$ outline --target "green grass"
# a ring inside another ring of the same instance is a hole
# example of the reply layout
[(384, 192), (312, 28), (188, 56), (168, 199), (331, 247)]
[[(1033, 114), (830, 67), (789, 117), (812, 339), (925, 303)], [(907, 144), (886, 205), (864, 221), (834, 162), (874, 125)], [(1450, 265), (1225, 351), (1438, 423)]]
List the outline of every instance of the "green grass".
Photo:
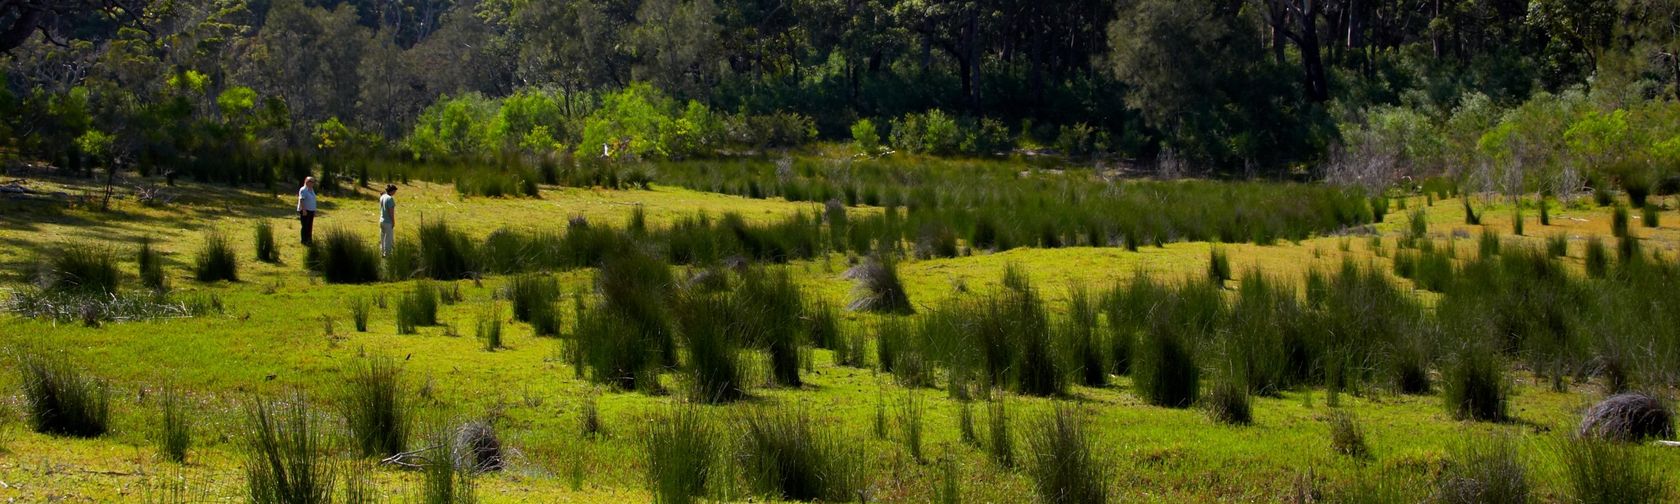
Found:
[(340, 397), (340, 406), (352, 441), (359, 455), (366, 457), (387, 457), (404, 452), (407, 448), (414, 420), (411, 393), (402, 376), (402, 368), (390, 357), (372, 357), (354, 365), (345, 380)]
[(668, 504), (686, 504), (706, 495), (707, 483), (717, 471), (721, 447), (717, 429), (704, 411), (697, 406), (673, 406), (670, 411), (648, 426), (643, 439), (646, 460), (647, 480), (657, 503)]
[(1101, 504), (1108, 501), (1108, 466), (1100, 457), (1098, 448), (1088, 431), (1081, 411), (1075, 405), (1057, 404), (1053, 410), (1034, 422), (1027, 437), (1027, 452), (1030, 459), (1029, 473), (1041, 502), (1063, 504)]
[(337, 471), (327, 455), (331, 442), (324, 420), (312, 409), (304, 396), (296, 395), (283, 400), (271, 402), (256, 400), (246, 406), (246, 419), (241, 447), (245, 454), (244, 471), (248, 501), (254, 504), (326, 504), (332, 502)]
[(220, 231), (211, 231), (206, 234), (201, 247), (195, 256), (194, 269), (194, 278), (200, 282), (209, 282), (224, 281), (235, 282), (239, 280), (237, 255), (234, 251), (231, 243)]
[(274, 237), (273, 224), (268, 220), (259, 220), (254, 228), (255, 259), (262, 262), (275, 263), (280, 263), (280, 253)]
[(158, 428), (154, 434), (160, 456), (176, 463), (185, 463), (187, 452), (192, 443), (194, 415), (185, 396), (178, 390), (169, 387), (159, 396), (159, 407)]
[(62, 354), (47, 354), (40, 350), (26, 350), (16, 357), (16, 368), (19, 372), (25, 406), (32, 429), (37, 433), (76, 437), (96, 437), (104, 434), (110, 429), (110, 391), (106, 383), (90, 375)]

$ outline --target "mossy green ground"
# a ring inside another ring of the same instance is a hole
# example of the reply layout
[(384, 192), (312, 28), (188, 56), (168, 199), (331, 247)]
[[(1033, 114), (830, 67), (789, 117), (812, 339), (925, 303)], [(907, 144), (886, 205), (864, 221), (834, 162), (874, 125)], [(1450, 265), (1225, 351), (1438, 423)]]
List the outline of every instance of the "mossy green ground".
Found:
[[(157, 238), (177, 292), (219, 294), (226, 314), (88, 327), (0, 315), (0, 348), (34, 343), (61, 350), (114, 386), (113, 431), (98, 440), (55, 438), (27, 431), (15, 372), (0, 373), (5, 422), (0, 434), (0, 499), (28, 502), (139, 501), (170, 481), (186, 481), (190, 494), (228, 501), (241, 500), (243, 484), (236, 442), (242, 401), (302, 390), (329, 412), (346, 371), (362, 355), (397, 357), (429, 418), (501, 416), (500, 433), (517, 454), (511, 470), (478, 478), (479, 494), (486, 502), (647, 502), (638, 431), (676, 397), (597, 391), (558, 358), (560, 340), (534, 337), (524, 323), (505, 325), (506, 349), (489, 352), (472, 336), (475, 319), (486, 309), (508, 310), (491, 299), (505, 278), (456, 282), (466, 300), (441, 308), (443, 326), (422, 328), (420, 335), (396, 336), (392, 309), (374, 309), (368, 333), (354, 332), (347, 304), (352, 299), (394, 298), (412, 284), (327, 285), (304, 273), (289, 197), (190, 185), (176, 203), (155, 209), (120, 200), (115, 211), (43, 210), (35, 204), (8, 202), (0, 214), (0, 263), (12, 271), (51, 244), (67, 241), (98, 242), (120, 250), (132, 282), (132, 250), (143, 235)], [(1352, 479), (1384, 474), (1424, 487), (1441, 468), (1455, 445), (1497, 434), (1515, 435), (1543, 500), (1563, 501), (1564, 481), (1554, 447), (1601, 390), (1588, 382), (1558, 394), (1519, 370), (1513, 422), (1496, 424), (1453, 421), (1437, 396), (1403, 396), (1372, 389), (1338, 399), (1362, 420), (1374, 458), (1355, 461), (1330, 450), (1325, 390), (1300, 391), (1255, 400), (1253, 426), (1235, 427), (1214, 423), (1202, 410), (1149, 407), (1131, 393), (1126, 378), (1106, 389), (1075, 387), (1073, 395), (1091, 422), (1113, 494), (1127, 501), (1279, 501)], [(757, 221), (815, 208), (810, 205), (747, 199), (659, 187), (652, 191), (550, 190), (540, 199), (465, 199), (446, 186), (416, 184), (400, 190), (402, 227), (412, 230), (421, 219), (444, 218), (477, 237), (501, 226), (559, 228), (574, 214), (618, 226), (640, 204), (655, 227), (702, 209), (714, 215), (733, 211)], [(1071, 285), (1105, 288), (1140, 271), (1170, 279), (1203, 274), (1211, 244), (1180, 243), (1130, 252), (1115, 248), (1022, 249), (950, 259), (902, 262), (900, 271), (913, 302), (921, 307), (994, 288), (1006, 264), (1022, 266), (1057, 311)], [(912, 460), (893, 425), (884, 441), (872, 435), (877, 403), (886, 400), (890, 419), (906, 390), (872, 371), (834, 366), (830, 353), (818, 350), (805, 388), (757, 388), (745, 403), (706, 408), (725, 425), (750, 408), (774, 403), (804, 408), (866, 450), (872, 501), (931, 502), (941, 480), (938, 465)], [(1023, 470), (998, 467), (983, 451), (958, 441), (958, 403), (939, 390), (924, 389), (927, 458), (955, 457), (964, 502), (1018, 502), (1032, 499), (1031, 485)], [(1407, 211), (1394, 208), (1378, 229), (1384, 246), (1374, 250), (1369, 236), (1326, 237), (1274, 246), (1226, 245), (1234, 270), (1297, 278), (1311, 267), (1334, 267), (1343, 260), (1386, 261), (1405, 225)], [(166, 386), (189, 390), (198, 422), (186, 465), (164, 462), (149, 441), (158, 412), (157, 392)], [(241, 283), (198, 285), (186, 271), (205, 229), (223, 228), (241, 252)], [(1473, 252), (1481, 227), (1510, 238), (1510, 207), (1487, 208), (1483, 226), (1464, 226), (1461, 206), (1453, 199), (1428, 207), (1433, 237)], [(1570, 234), (1572, 261), (1579, 263), (1584, 236), (1609, 234), (1609, 210), (1583, 207), (1554, 211), (1553, 226), (1542, 227), (1529, 209), (1526, 240), (1537, 246), (1551, 233)], [(849, 298), (846, 256), (789, 264), (809, 293), (842, 307)], [(342, 225), (376, 236), (371, 190), (352, 196), (325, 198), (317, 230)], [(284, 264), (272, 265), (252, 261), (252, 221), (275, 218)], [(1632, 225), (1651, 250), (1673, 259), (1680, 237), (1680, 216), (1670, 210), (1658, 230)], [(414, 495), (418, 474), (379, 468), (375, 479), (390, 496)], [(1053, 404), (1049, 399), (1009, 397), (1018, 434)], [(606, 435), (586, 438), (578, 428), (583, 397), (597, 393)], [(591, 272), (575, 271), (558, 275), (568, 291), (587, 289)], [(1680, 449), (1643, 448), (1666, 468), (1680, 465)], [(846, 312), (847, 329), (864, 330), (874, 317)], [(976, 404), (976, 422), (984, 439), (986, 408)], [(748, 499), (737, 484), (721, 496)]]

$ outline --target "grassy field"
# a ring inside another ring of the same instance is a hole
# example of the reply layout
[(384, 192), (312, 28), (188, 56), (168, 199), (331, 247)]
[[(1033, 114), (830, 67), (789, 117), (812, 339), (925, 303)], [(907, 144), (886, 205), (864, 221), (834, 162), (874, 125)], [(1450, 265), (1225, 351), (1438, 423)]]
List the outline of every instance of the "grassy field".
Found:
[[(0, 373), (0, 499), (19, 502), (240, 501), (245, 494), (239, 436), (249, 402), (301, 391), (326, 414), (335, 411), (348, 372), (373, 355), (398, 360), (426, 425), (490, 418), (512, 453), (509, 469), (473, 478), (483, 502), (650, 502), (643, 443), (647, 430), (684, 397), (607, 390), (578, 377), (562, 357), (563, 339), (535, 336), (525, 323), (504, 323), (504, 348), (488, 351), (473, 330), (486, 311), (508, 320), (509, 303), (495, 298), (508, 277), (445, 282), (463, 298), (439, 309), (440, 325), (398, 336), (392, 308), (373, 307), (366, 333), (355, 331), (349, 307), (360, 300), (397, 299), (414, 281), (351, 285), (323, 283), (306, 272), (288, 197), (188, 184), (174, 203), (153, 208), (121, 200), (111, 213), (0, 202), (0, 263), (15, 272), (64, 241), (99, 243), (119, 250), (125, 275), (135, 275), (131, 251), (143, 236), (156, 239), (176, 293), (219, 297), (223, 312), (189, 318), (107, 323), (100, 328), (0, 314), (0, 345), (10, 353), (32, 345), (58, 350), (112, 387), (112, 427), (102, 438), (80, 439), (29, 432), (18, 372)], [(1538, 501), (1571, 501), (1561, 453), (1583, 410), (1604, 396), (1598, 384), (1583, 380), (1556, 391), (1530, 372), (1515, 371), (1510, 422), (1455, 421), (1436, 395), (1401, 395), (1374, 386), (1339, 395), (1315, 386), (1254, 398), (1252, 425), (1232, 426), (1211, 420), (1204, 410), (1152, 407), (1138, 397), (1128, 376), (1107, 387), (1075, 387), (1062, 399), (1003, 394), (1016, 431), (1025, 434), (1060, 403), (1072, 403), (1090, 431), (1109, 496), (1117, 501), (1301, 501), (1369, 493), (1392, 486), (1404, 502), (1426, 499), (1460, 448), (1503, 436), (1514, 442)], [(901, 388), (888, 373), (836, 365), (834, 352), (815, 350), (800, 388), (756, 386), (742, 403), (702, 407), (702, 414), (734, 430), (756, 409), (777, 406), (804, 411), (862, 453), (863, 493), (871, 502), (1022, 502), (1036, 495), (1028, 465), (1005, 467), (961, 435), (962, 402), (935, 388)], [(1054, 319), (1065, 316), (1072, 286), (1106, 288), (1141, 272), (1167, 280), (1205, 275), (1212, 243), (1184, 242), (1130, 252), (1122, 248), (1030, 248), (900, 263), (899, 273), (911, 301), (922, 312), (955, 298), (996, 291), (1006, 268), (1015, 265), (1039, 286)], [(573, 216), (621, 226), (638, 205), (656, 229), (701, 210), (764, 222), (821, 205), (736, 197), (657, 186), (652, 191), (546, 190), (540, 199), (462, 199), (448, 186), (414, 184), (398, 192), (403, 227), (442, 217), (475, 238), (501, 227), (558, 228)], [(1349, 260), (1386, 265), (1405, 231), (1407, 210), (1392, 207), (1387, 222), (1353, 232), (1273, 245), (1222, 244), (1233, 269), (1298, 279)], [(1549, 235), (1569, 237), (1569, 266), (1580, 272), (1586, 238), (1611, 234), (1609, 209), (1581, 207), (1554, 210), (1550, 227), (1527, 210), (1526, 236), (1506, 239), (1540, 248)], [(1427, 206), (1430, 237), (1470, 253), (1484, 229), (1510, 235), (1511, 207), (1486, 207), (1482, 226), (1466, 225), (1457, 199)], [(854, 287), (843, 275), (855, 258), (834, 254), (784, 265), (808, 297), (845, 307)], [(183, 390), (197, 426), (184, 465), (165, 461), (154, 444), (164, 391)], [(204, 284), (191, 279), (192, 256), (208, 230), (221, 229), (239, 252), (241, 281)], [(376, 238), (373, 192), (325, 198), (316, 232), (340, 225)], [(1671, 261), (1680, 255), (1680, 214), (1669, 210), (1658, 227), (1631, 226), (1649, 252)], [(1331, 412), (1351, 411), (1363, 428), (1370, 457), (1348, 457), (1331, 449)], [(381, 466), (370, 479), (387, 498), (421, 501), (422, 473)], [(709, 494), (721, 500), (760, 500), (733, 459), (712, 476)], [(255, 262), (252, 228), (260, 218), (274, 222), (282, 263)], [(594, 272), (578, 270), (556, 274), (565, 293), (591, 292)], [(1680, 449), (1638, 448), (1638, 455), (1661, 467), (1680, 467)], [(883, 316), (841, 311), (847, 332), (868, 332)], [(586, 433), (582, 426), (591, 404), (598, 408), (601, 433)], [(986, 404), (972, 403), (982, 438), (988, 433)], [(904, 415), (902, 405), (913, 395), (924, 406), (919, 416)], [(919, 417), (920, 459), (906, 447)], [(667, 389), (681, 389), (678, 376), (667, 374)], [(562, 315), (566, 328), (579, 316), (568, 308)], [(1437, 294), (1418, 293), (1428, 304)]]

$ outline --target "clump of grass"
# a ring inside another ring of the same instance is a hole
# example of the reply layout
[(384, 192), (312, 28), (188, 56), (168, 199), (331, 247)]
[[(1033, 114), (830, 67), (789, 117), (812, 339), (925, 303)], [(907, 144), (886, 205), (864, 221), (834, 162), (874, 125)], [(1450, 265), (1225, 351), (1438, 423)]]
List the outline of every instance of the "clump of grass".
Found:
[(1248, 385), (1231, 376), (1227, 376), (1217, 380), (1205, 400), (1209, 415), (1217, 422), (1234, 425), (1247, 425), (1252, 423), (1252, 411)]
[(677, 365), (675, 339), (667, 311), (673, 279), (668, 266), (659, 259), (633, 248), (608, 256), (596, 274), (596, 285), (602, 300), (595, 308), (580, 312), (573, 340), (577, 347), (575, 358), (592, 372), (588, 377), (598, 383), (606, 383), (620, 389), (654, 391), (660, 387), (657, 377), (658, 367)]
[(1210, 249), (1210, 259), (1207, 273), (1209, 280), (1219, 285), (1223, 285), (1227, 281), (1233, 278), (1228, 254), (1223, 247), (1215, 246)]
[(1414, 210), (1410, 213), (1408, 224), (1408, 233), (1406, 237), (1408, 243), (1415, 243), (1427, 239), (1428, 228), (1426, 208), (1421, 207)]
[(380, 257), (373, 247), (358, 234), (341, 227), (329, 228), (311, 243), (306, 252), (305, 263), (313, 271), (321, 275), (324, 280), (330, 283), (344, 283), (353, 284), (374, 282), (380, 279)]
[(922, 446), (923, 442), (923, 419), (926, 407), (923, 401), (913, 388), (906, 391), (906, 393), (899, 406), (898, 424), (902, 432), (904, 445), (914, 460), (920, 462), (924, 461)]
[(472, 468), (464, 460), (457, 446), (451, 429), (440, 426), (430, 429), (426, 438), (431, 452), (421, 460), (421, 502), (428, 504), (469, 504), (477, 501), (476, 490)]
[(166, 292), (169, 288), (167, 278), (163, 270), (161, 254), (154, 248), (150, 237), (142, 238), (137, 255), (138, 270), (140, 279), (143, 286), (156, 292)]
[(1331, 433), (1331, 446), (1333, 451), (1339, 454), (1355, 458), (1367, 458), (1371, 454), (1365, 439), (1364, 432), (1357, 419), (1352, 413), (1342, 409), (1332, 409), (1327, 419)]
[(746, 477), (753, 489), (762, 494), (779, 499), (841, 501), (854, 500), (861, 485), (857, 452), (834, 431), (817, 427), (808, 414), (801, 410), (760, 409), (744, 418), (745, 435), (741, 442), (741, 458)]
[(1624, 205), (1619, 204), (1613, 207), (1611, 228), (1613, 236), (1619, 238), (1628, 236), (1629, 232), (1629, 209)]
[(445, 221), (437, 220), (421, 223), (418, 237), (420, 254), (419, 259), (421, 269), (428, 278), (450, 280), (472, 278), (478, 270), (476, 251), (473, 243), (465, 233), (454, 229)]
[(401, 376), (401, 368), (393, 359), (386, 357), (375, 357), (358, 364), (344, 380), (341, 408), (352, 440), (360, 455), (368, 457), (384, 457), (401, 453), (406, 449), (413, 420), (410, 393)]
[(1458, 448), (1436, 483), (1434, 502), (1458, 504), (1489, 503), (1524, 503), (1530, 501), (1531, 491), (1526, 469), (1515, 447), (1507, 437), (1496, 437), (1488, 440), (1468, 440)]
[(1182, 336), (1167, 331), (1155, 332), (1144, 333), (1137, 361), (1133, 366), (1134, 388), (1149, 404), (1175, 408), (1188, 407), (1197, 400), (1200, 390), (1201, 372), (1196, 362), (1189, 344)]
[(349, 302), (349, 308), (354, 327), (357, 332), (367, 332), (368, 322), (372, 306), (371, 302), (367, 298), (357, 297)]
[(739, 360), (739, 344), (730, 330), (732, 317), (728, 300), (716, 296), (689, 292), (678, 302), (675, 319), (690, 352), (686, 369), (691, 380), (691, 396), (694, 400), (709, 403), (721, 403), (740, 399), (746, 396), (745, 374)]
[(418, 327), (437, 325), (437, 311), (439, 303), (437, 289), (431, 282), (422, 280), (416, 283), (413, 289), (403, 295), (398, 301), (395, 309), (398, 334), (415, 334)]
[(331, 447), (325, 424), (310, 408), (304, 397), (298, 395), (279, 402), (254, 401), (246, 407), (246, 426), (242, 447), (245, 458), (244, 468), (249, 500), (252, 504), (325, 504), (331, 502), (336, 472), (328, 457)]
[(1108, 476), (1097, 456), (1094, 442), (1090, 437), (1077, 408), (1066, 404), (1058, 404), (1053, 411), (1048, 413), (1033, 425), (1032, 433), (1027, 437), (1028, 454), (1032, 461), (1029, 472), (1041, 502), (1064, 504), (1100, 504), (1108, 501)]
[(47, 291), (99, 294), (116, 292), (120, 286), (121, 278), (114, 252), (107, 248), (83, 244), (70, 244), (57, 247), (45, 253), (30, 276), (37, 287)]
[(965, 444), (975, 446), (979, 446), (979, 438), (976, 431), (972, 402), (968, 401), (959, 401), (959, 426), (960, 440)]
[(1542, 226), (1550, 226), (1551, 224), (1550, 214), (1551, 204), (1549, 199), (1542, 197), (1539, 202), (1539, 221)]
[(1501, 243), (1499, 237), (1490, 229), (1484, 229), (1479, 238), (1479, 253), (1482, 258), (1490, 258), (1497, 257), (1499, 253)]
[(857, 282), (854, 294), (854, 299), (848, 307), (852, 310), (878, 313), (901, 314), (908, 314), (914, 311), (907, 294), (898, 275), (896, 262), (888, 255), (884, 253), (872, 256), (846, 272), (845, 276)]
[(176, 463), (184, 463), (186, 455), (191, 443), (193, 415), (189, 412), (185, 397), (178, 389), (170, 388), (162, 393), (159, 400), (160, 407), (159, 428), (155, 439), (158, 445), (159, 453), (163, 458)]
[(1562, 233), (1550, 235), (1546, 240), (1547, 254), (1551, 257), (1560, 258), (1568, 256), (1568, 244), (1569, 240), (1567, 235)]
[(1443, 372), (1442, 395), (1448, 410), (1455, 418), (1485, 421), (1502, 421), (1507, 419), (1508, 389), (1503, 365), (1493, 350), (1474, 346), (1462, 350)]
[(1660, 227), (1660, 209), (1656, 204), (1648, 203), (1641, 208), (1642, 216), (1642, 226), (1648, 228), (1655, 228)]
[(765, 271), (749, 269), (743, 273), (741, 283), (733, 293), (734, 312), (747, 335), (747, 339), (764, 348), (769, 355), (772, 380), (781, 385), (795, 387), (801, 386), (800, 369), (800, 320), (804, 306), (803, 295), (786, 270)]
[(580, 404), (579, 419), (579, 432), (585, 437), (598, 437), (606, 432), (599, 412), (598, 395), (596, 391), (592, 390), (585, 394)]
[(109, 427), (109, 390), (104, 382), (86, 374), (62, 355), (50, 355), (38, 350), (27, 350), (18, 358), (25, 401), (31, 426), (35, 432), (54, 435), (91, 438), (103, 435)]
[(846, 343), (839, 320), (839, 316), (834, 307), (825, 300), (819, 299), (804, 310), (806, 331), (810, 344), (818, 348), (833, 350), (842, 350)]
[(1470, 225), (1481, 225), (1481, 216), (1476, 212), (1471, 203), (1470, 198), (1467, 194), (1462, 200), (1465, 217), (1465, 224)]
[(280, 263), (279, 251), (276, 242), (272, 223), (266, 219), (258, 219), (254, 229), (254, 238), (256, 257), (258, 261), (274, 264)]
[(652, 423), (643, 437), (643, 446), (647, 459), (647, 477), (656, 502), (666, 504), (686, 504), (705, 494), (707, 482), (711, 478), (719, 447), (716, 429), (699, 408), (687, 404), (674, 407), (660, 419)]
[(237, 256), (231, 244), (220, 231), (210, 231), (205, 235), (204, 242), (195, 257), (195, 279), (201, 282), (229, 281), (233, 282), (238, 281), (238, 261)]
[(988, 436), (987, 451), (998, 464), (1004, 467), (1013, 467), (1015, 461), (1014, 436), (1011, 430), (1011, 419), (1004, 399), (999, 398), (989, 403), (988, 419), (989, 429)]
[(1591, 437), (1571, 437), (1561, 442), (1560, 453), (1569, 490), (1575, 502), (1586, 504), (1635, 504), (1669, 502), (1672, 490), (1665, 469), (1640, 453), (1637, 448)]
[(1520, 206), (1520, 205), (1514, 208), (1513, 213), (1512, 225), (1513, 235), (1520, 236), (1524, 235), (1524, 216)]
[(1602, 278), (1607, 275), (1609, 268), (1609, 254), (1607, 248), (1602, 240), (1597, 235), (1589, 237), (1585, 246), (1584, 263), (1585, 269), (1589, 277), (1596, 278)]
[(1108, 385), (1108, 374), (1110, 367), (1104, 354), (1104, 342), (1100, 340), (1098, 307), (1089, 292), (1080, 286), (1070, 290), (1068, 305), (1068, 314), (1062, 324), (1062, 344), (1071, 351), (1073, 359), (1078, 367), (1081, 381), (1085, 386), (1102, 387)]
[(485, 351), (493, 351), (504, 348), (502, 333), (502, 321), (500, 315), (500, 306), (493, 304), (479, 315), (475, 328), (475, 335), (483, 343)]

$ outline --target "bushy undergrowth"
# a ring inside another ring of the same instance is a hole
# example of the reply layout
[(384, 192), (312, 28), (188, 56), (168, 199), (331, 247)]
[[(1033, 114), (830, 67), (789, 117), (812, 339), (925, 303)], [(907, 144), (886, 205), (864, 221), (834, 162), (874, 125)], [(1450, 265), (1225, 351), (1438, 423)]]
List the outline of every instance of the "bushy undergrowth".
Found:
[(418, 239), (420, 252), (419, 260), (421, 271), (429, 278), (444, 280), (466, 279), (471, 278), (480, 271), (476, 244), (466, 234), (451, 227), (446, 220), (423, 221), (419, 229)]
[(92, 376), (62, 355), (45, 353), (38, 350), (25, 350), (16, 357), (23, 390), (23, 397), (31, 427), (35, 432), (54, 435), (80, 437), (96, 437), (104, 434), (110, 427), (110, 394), (107, 384)]
[(230, 281), (238, 281), (238, 259), (232, 245), (220, 231), (210, 231), (205, 235), (203, 243), (195, 256), (194, 271), (195, 279), (201, 282)]
[(676, 365), (676, 345), (667, 305), (672, 295), (674, 280), (667, 265), (655, 257), (632, 248), (610, 256), (596, 273), (595, 284), (600, 294), (599, 303), (579, 316), (573, 338), (577, 350), (572, 358), (591, 371), (590, 378), (599, 383), (606, 383), (618, 388), (650, 391), (658, 389), (657, 372), (661, 366)]
[(380, 277), (380, 259), (375, 249), (364, 240), (361, 235), (341, 227), (334, 227), (327, 230), (312, 242), (306, 251), (305, 263), (312, 270), (321, 275), (324, 280), (330, 283), (365, 283), (378, 281)]
[(739, 353), (739, 333), (733, 330), (732, 306), (729, 300), (717, 295), (690, 292), (685, 294), (676, 305), (675, 319), (688, 349), (687, 372), (691, 381), (690, 396), (697, 401), (713, 403), (729, 402), (745, 397), (747, 389), (745, 379), (746, 373), (741, 364)]
[(1495, 353), (1489, 350), (1475, 347), (1462, 350), (1443, 371), (1442, 396), (1450, 413), (1456, 418), (1489, 421), (1502, 421), (1507, 418), (1509, 386), (1506, 380), (1503, 364)]
[(748, 269), (741, 276), (741, 282), (732, 293), (733, 312), (744, 333), (744, 341), (767, 352), (769, 356), (771, 376), (775, 383), (796, 388), (801, 385), (800, 369), (802, 346), (803, 326), (800, 321), (805, 305), (801, 291), (794, 283), (791, 274), (785, 270), (766, 270)]

